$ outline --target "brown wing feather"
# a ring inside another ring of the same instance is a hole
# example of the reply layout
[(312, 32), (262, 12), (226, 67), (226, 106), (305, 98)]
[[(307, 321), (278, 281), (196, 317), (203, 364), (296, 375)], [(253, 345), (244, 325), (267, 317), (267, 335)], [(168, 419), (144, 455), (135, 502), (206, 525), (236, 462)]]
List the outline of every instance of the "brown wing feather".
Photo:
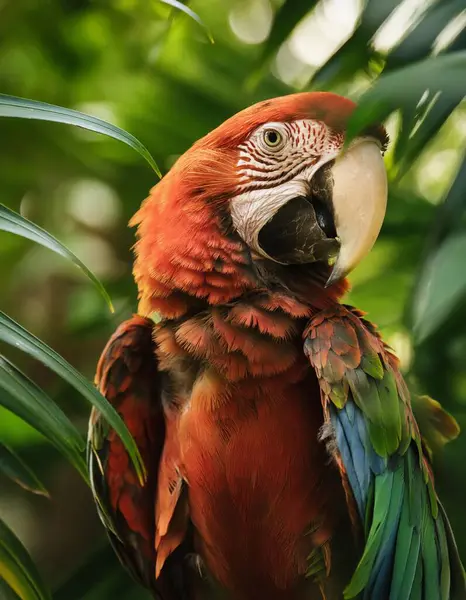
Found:
[(107, 344), (99, 360), (96, 377), (96, 384), (101, 392), (116, 409), (126, 424), (137, 444), (147, 469), (148, 477), (145, 484), (141, 485), (122, 442), (112, 429), (104, 422), (97, 411), (93, 410), (90, 421), (88, 462), (93, 489), (100, 516), (109, 533), (110, 540), (120, 560), (136, 580), (152, 591), (155, 597), (164, 600), (182, 600), (190, 598), (186, 584), (186, 554), (192, 550), (186, 540), (166, 560), (160, 576), (156, 579), (155, 570), (157, 559), (155, 547), (155, 510), (159, 465), (166, 435), (164, 415), (161, 398), (162, 379), (154, 352), (152, 336), (153, 322), (136, 315), (120, 325)]

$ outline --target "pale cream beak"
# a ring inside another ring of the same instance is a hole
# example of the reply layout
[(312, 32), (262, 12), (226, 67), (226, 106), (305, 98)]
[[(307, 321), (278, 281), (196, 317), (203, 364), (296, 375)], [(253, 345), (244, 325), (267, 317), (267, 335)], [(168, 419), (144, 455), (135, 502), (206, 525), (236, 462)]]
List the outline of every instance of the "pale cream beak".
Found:
[(340, 248), (338, 256), (326, 286), (330, 285), (346, 276), (369, 253), (377, 238), (383, 223), (387, 204), (387, 175), (379, 143), (374, 138), (362, 138), (353, 142), (347, 151), (337, 158), (332, 169), (333, 183), (332, 200), (336, 232), (340, 242)]

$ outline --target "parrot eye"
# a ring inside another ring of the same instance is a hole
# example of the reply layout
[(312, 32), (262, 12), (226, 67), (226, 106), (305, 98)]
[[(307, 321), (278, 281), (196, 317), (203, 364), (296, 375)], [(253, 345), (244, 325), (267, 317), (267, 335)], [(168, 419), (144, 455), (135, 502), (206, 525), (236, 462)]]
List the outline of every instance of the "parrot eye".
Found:
[(276, 148), (282, 145), (283, 139), (283, 135), (277, 129), (273, 129), (269, 128), (271, 129), (266, 129), (263, 133), (263, 139), (265, 144), (270, 148)]

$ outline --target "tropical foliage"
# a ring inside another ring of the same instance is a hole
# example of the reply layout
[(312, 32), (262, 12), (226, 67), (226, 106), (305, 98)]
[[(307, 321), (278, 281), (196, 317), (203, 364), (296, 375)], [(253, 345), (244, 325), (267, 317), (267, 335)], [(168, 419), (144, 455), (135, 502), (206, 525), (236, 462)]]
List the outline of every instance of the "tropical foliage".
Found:
[[(0, 327), (0, 594), (1, 598), (43, 599), (144, 598), (116, 563), (103, 538), (87, 487), (83, 453), (89, 402), (99, 408), (119, 432), (144, 477), (135, 445), (118, 417), (90, 383), (100, 349), (118, 322), (135, 309), (135, 290), (130, 269), (132, 234), (124, 225), (157, 178), (158, 164), (162, 172), (194, 141), (236, 111), (261, 99), (304, 89), (329, 89), (360, 100), (350, 126), (350, 137), (375, 120), (386, 120), (393, 141), (386, 159), (391, 183), (388, 215), (379, 241), (370, 258), (355, 272), (349, 301), (367, 310), (399, 354), (410, 385), (439, 399), (466, 428), (466, 283), (465, 254), (466, 163), (464, 154), (466, 135), (466, 14), (463, 0), (412, 1), (298, 0), (195, 0), (187, 5), (174, 0), (146, 2), (139, 0), (51, 0), (46, 3), (0, 3), (0, 117), (0, 132), (3, 150), (0, 165), (0, 273), (2, 277)], [(437, 454), (437, 479), (465, 558), (466, 534), (461, 497), (466, 481), (462, 460), (466, 455), (466, 436)]]

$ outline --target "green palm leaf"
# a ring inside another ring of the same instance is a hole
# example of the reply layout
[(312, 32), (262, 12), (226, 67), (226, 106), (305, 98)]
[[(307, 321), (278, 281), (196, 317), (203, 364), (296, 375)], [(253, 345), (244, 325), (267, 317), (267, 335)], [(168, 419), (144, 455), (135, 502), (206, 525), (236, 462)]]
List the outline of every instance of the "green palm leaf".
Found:
[(0, 472), (12, 480), (25, 489), (34, 493), (50, 497), (45, 487), (35, 474), (22, 460), (14, 451), (4, 444), (0, 443)]
[(182, 12), (183, 12), (203, 27), (206, 32), (208, 38), (211, 43), (214, 43), (213, 37), (208, 29), (202, 20), (197, 13), (192, 10), (189, 6), (178, 0), (159, 0), (162, 2)]
[(381, 76), (368, 91), (362, 97), (348, 125), (347, 136), (347, 143), (370, 124), (383, 120), (396, 110), (408, 111), (417, 105), (419, 99), (427, 89), (432, 94), (440, 90), (444, 98), (455, 99), (466, 96), (466, 79), (463, 75), (466, 71), (466, 51), (461, 51), (424, 60)]
[(376, 32), (398, 6), (400, 0), (385, 0), (381, 2), (377, 0), (368, 0), (355, 31), (351, 37), (337, 51), (314, 75), (311, 83), (313, 87), (324, 88), (349, 79), (353, 78), (358, 71), (366, 68), (371, 58), (374, 54), (374, 50), (371, 45), (371, 40)]
[(438, 36), (453, 18), (463, 11), (465, 7), (464, 0), (447, 0), (443, 2), (435, 2), (430, 5), (416, 25), (411, 31), (389, 55), (384, 70), (384, 72), (402, 67), (410, 63), (419, 61), (430, 55), (434, 43)]
[(21, 600), (19, 596), (9, 587), (5, 580), (4, 580), (0, 578), (0, 598), (3, 600)]
[(314, 0), (307, 2), (296, 2), (296, 0), (285, 0), (277, 12), (268, 38), (263, 45), (261, 56), (261, 61), (266, 61), (278, 51), (281, 46), (292, 32), (300, 21), (311, 11), (315, 8), (318, 1)]
[(32, 560), (23, 545), (16, 537), (4, 522), (0, 518), (0, 576), (17, 595), (23, 600), (51, 600), (51, 594), (44, 585), (38, 572)]
[(83, 457), (83, 452), (85, 445), (83, 438), (66, 416), (47, 394), (19, 370), (16, 366), (0, 355), (0, 387), (5, 392), (0, 395), (0, 405), (15, 414), (39, 432), (61, 452), (87, 481), (87, 469)]
[(33, 241), (47, 248), (68, 259), (84, 272), (87, 277), (91, 280), (104, 298), (111, 311), (114, 312), (114, 309), (110, 297), (102, 284), (96, 276), (67, 248), (49, 233), (43, 229), (2, 204), (0, 204), (0, 230), (6, 231), (15, 234)]
[(108, 423), (115, 430), (122, 440), (134, 464), (140, 478), (145, 479), (145, 469), (138, 449), (126, 426), (114, 409), (90, 382), (61, 356), (43, 342), (6, 315), (0, 311), (0, 339), (6, 343), (14, 346), (43, 363), (71, 385), (99, 410)]
[(466, 157), (444, 202), (438, 209), (438, 215), (434, 229), (429, 252), (420, 272), (409, 310), (409, 315), (417, 343), (422, 342), (443, 324), (466, 296), (466, 272), (464, 268), (464, 257), (466, 253), (466, 234), (461, 231), (455, 231), (458, 225), (458, 215), (463, 214), (466, 201), (465, 191), (466, 179)]
[(160, 178), (161, 173), (155, 161), (145, 146), (131, 134), (120, 128), (101, 119), (70, 109), (34, 100), (0, 94), (0, 117), (9, 117), (41, 120), (62, 123), (72, 125), (105, 135), (123, 142), (138, 152), (150, 165)]

